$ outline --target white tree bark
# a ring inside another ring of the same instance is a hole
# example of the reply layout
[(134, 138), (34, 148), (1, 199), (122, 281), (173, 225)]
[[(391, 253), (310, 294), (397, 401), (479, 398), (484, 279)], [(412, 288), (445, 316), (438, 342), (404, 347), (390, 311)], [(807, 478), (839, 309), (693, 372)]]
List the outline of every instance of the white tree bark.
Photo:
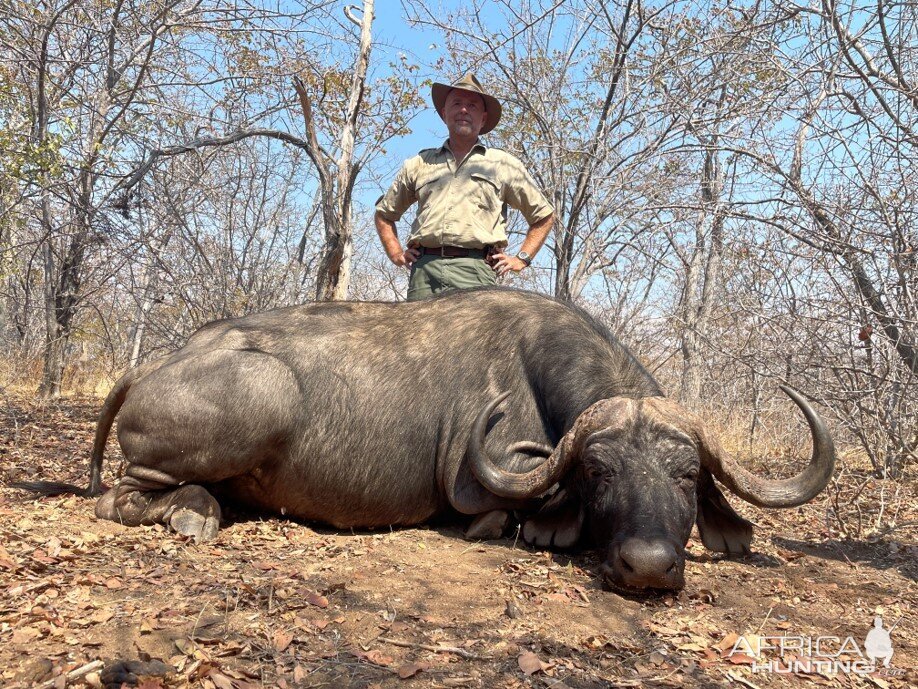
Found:
[[(353, 250), (352, 207), (353, 188), (360, 169), (354, 153), (359, 115), (364, 96), (372, 41), (371, 31), (374, 7), (374, 0), (364, 0), (360, 22), (360, 39), (349, 91), (344, 123), (338, 137), (339, 157), (333, 162), (319, 148), (310, 98), (304, 84), (298, 79), (295, 83), (302, 107), (307, 131), (308, 152), (319, 176), (325, 225), (325, 238), (316, 281), (316, 300), (346, 300), (349, 285)], [(351, 22), (358, 23), (348, 7), (346, 13)]]

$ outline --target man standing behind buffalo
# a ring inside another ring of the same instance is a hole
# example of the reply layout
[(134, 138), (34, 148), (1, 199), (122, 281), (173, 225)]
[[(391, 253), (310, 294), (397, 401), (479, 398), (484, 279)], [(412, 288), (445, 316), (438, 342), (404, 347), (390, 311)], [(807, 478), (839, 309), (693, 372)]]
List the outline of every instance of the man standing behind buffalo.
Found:
[[(451, 85), (435, 83), (432, 88), (433, 105), (448, 127), (449, 139), (439, 148), (426, 149), (405, 162), (392, 185), (376, 204), (375, 225), (386, 253), (394, 264), (411, 268), (408, 292), (408, 300), (421, 299), (447, 289), (496, 284), (496, 277), (526, 269), (545, 241), (553, 222), (553, 209), (520, 161), (505, 151), (487, 147), (479, 141), (479, 135), (491, 131), (500, 120), (502, 108), (498, 100), (486, 92), (474, 76), (470, 73)], [(519, 210), (530, 226), (517, 254), (507, 253), (506, 206)], [(420, 205), (404, 248), (398, 238), (395, 223), (415, 201)]]

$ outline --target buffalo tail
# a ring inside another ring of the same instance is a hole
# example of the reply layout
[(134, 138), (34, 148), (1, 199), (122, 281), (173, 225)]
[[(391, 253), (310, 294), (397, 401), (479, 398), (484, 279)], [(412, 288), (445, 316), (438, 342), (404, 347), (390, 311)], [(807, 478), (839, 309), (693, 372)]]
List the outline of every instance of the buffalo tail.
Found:
[(101, 477), (104, 451), (111, 428), (132, 384), (149, 373), (159, 368), (166, 362), (166, 357), (140, 365), (129, 371), (118, 380), (108, 395), (99, 414), (91, 457), (89, 486), (85, 489), (70, 483), (50, 481), (29, 481), (10, 483), (12, 487), (26, 490), (49, 496), (72, 494), (84, 497), (93, 497), (103, 494)]

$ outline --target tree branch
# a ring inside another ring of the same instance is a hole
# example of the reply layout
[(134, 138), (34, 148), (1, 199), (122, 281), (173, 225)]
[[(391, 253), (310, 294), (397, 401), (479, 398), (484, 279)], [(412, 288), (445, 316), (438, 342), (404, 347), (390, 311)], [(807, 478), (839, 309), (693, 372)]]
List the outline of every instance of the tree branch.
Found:
[(299, 138), (284, 131), (269, 129), (255, 129), (235, 132), (222, 137), (199, 138), (186, 143), (152, 151), (144, 162), (115, 187), (115, 191), (127, 193), (140, 182), (160, 158), (166, 158), (204, 148), (214, 148), (232, 144), (249, 138), (261, 136), (276, 139), (308, 151), (308, 143)]

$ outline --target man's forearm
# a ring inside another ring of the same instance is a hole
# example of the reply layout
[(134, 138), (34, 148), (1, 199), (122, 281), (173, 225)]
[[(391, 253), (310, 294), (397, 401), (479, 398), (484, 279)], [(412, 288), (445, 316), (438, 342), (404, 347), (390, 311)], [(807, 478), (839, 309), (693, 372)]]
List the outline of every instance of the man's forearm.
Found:
[(420, 255), (419, 251), (414, 248), (403, 248), (396, 231), (395, 223), (387, 219), (378, 212), (374, 215), (374, 223), (384, 249), (390, 260), (396, 265), (404, 267), (410, 267), (414, 261), (416, 261)]
[(377, 212), (374, 217), (375, 226), (384, 250), (389, 258), (394, 262), (403, 254), (403, 248), (397, 236), (395, 223), (387, 219)]
[(553, 226), (554, 220), (554, 215), (552, 214), (530, 226), (522, 245), (520, 251), (524, 252), (533, 258), (544, 244)]
[[(526, 253), (532, 259), (543, 245), (553, 225), (553, 214), (543, 219), (530, 226), (519, 252)], [(494, 255), (492, 266), (499, 276), (503, 276), (512, 271), (518, 273), (527, 268), (528, 262), (519, 258), (517, 253), (509, 253), (505, 250)]]

